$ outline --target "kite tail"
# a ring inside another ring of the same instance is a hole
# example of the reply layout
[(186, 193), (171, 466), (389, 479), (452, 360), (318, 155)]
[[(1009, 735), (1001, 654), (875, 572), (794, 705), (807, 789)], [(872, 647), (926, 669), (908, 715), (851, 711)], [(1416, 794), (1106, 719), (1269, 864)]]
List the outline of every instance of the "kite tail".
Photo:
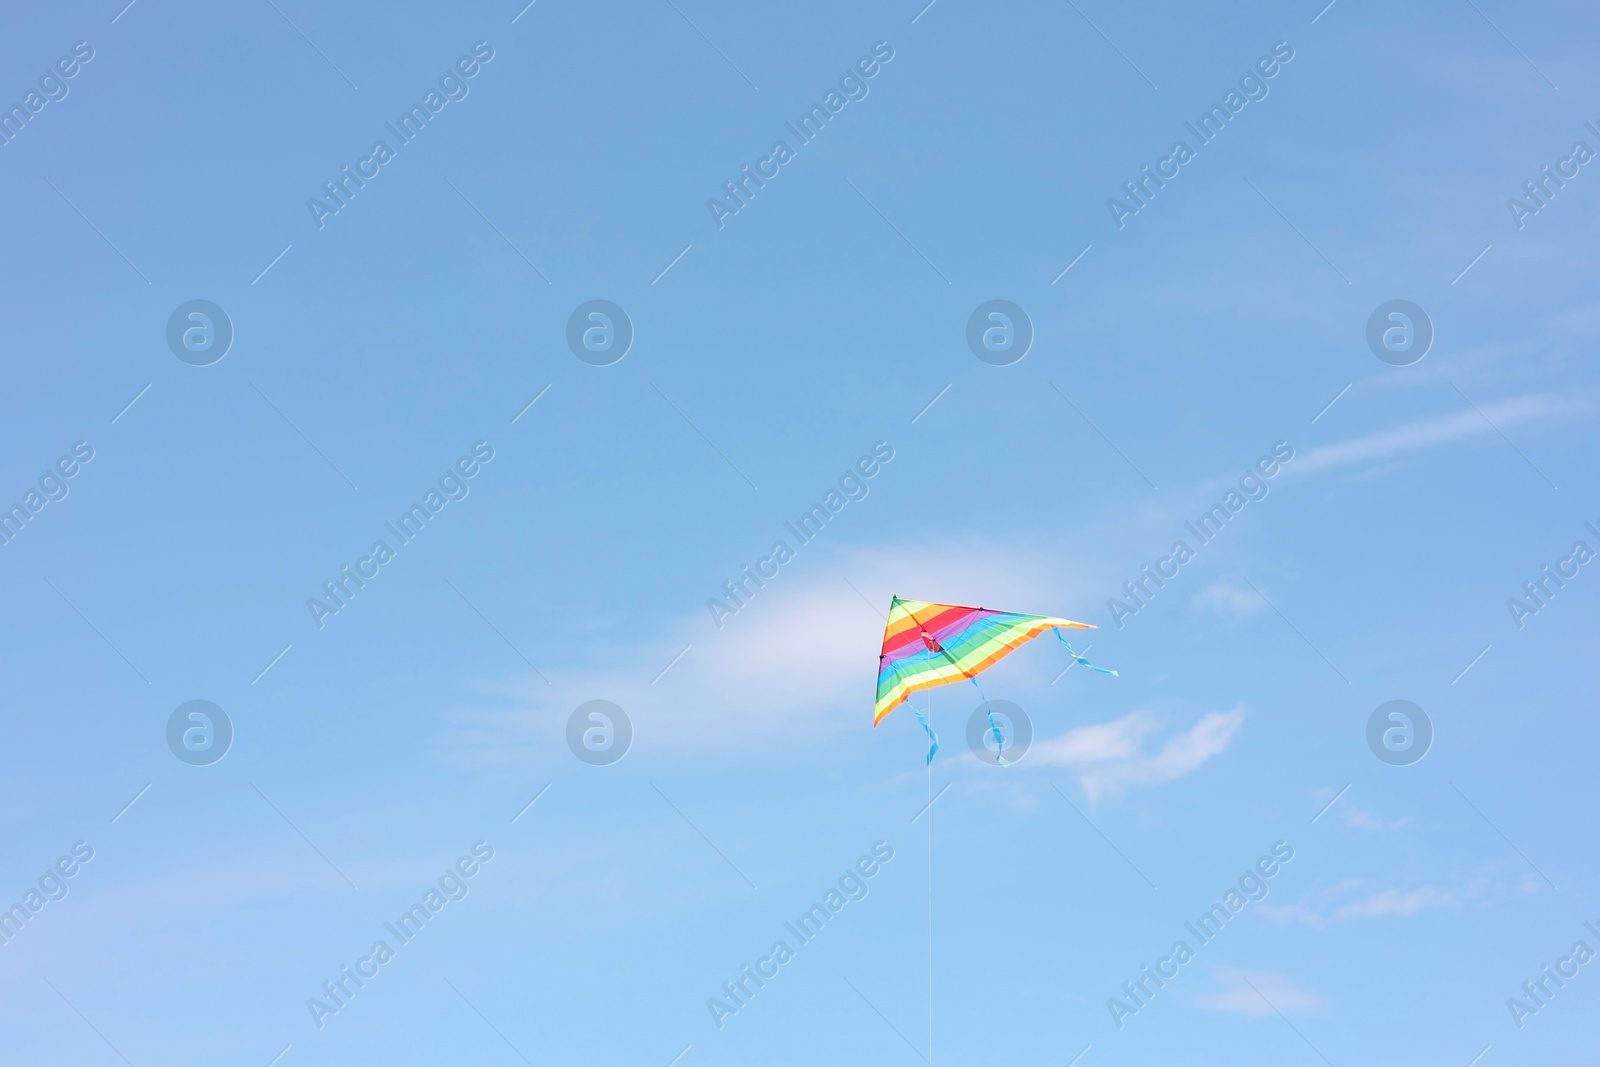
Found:
[(937, 737), (931, 727), (927, 718), (921, 710), (916, 707), (914, 703), (907, 701), (930, 739), (930, 748), (925, 762), (930, 765), (932, 759), (939, 748)]
[(1060, 629), (1056, 629), (1055, 632), (1071, 658), (1077, 662), (1097, 672), (1114, 676), (1119, 676), (1117, 671), (1096, 666), (1077, 654), (1062, 633)]
[(993, 717), (992, 710), (986, 696), (978, 685), (975, 678), (969, 675), (968, 680), (972, 682), (978, 691), (984, 707), (992, 734), (996, 742), (997, 750), (997, 762), (1001, 765), (1009, 765), (1001, 754), (1003, 747), (1003, 736)]

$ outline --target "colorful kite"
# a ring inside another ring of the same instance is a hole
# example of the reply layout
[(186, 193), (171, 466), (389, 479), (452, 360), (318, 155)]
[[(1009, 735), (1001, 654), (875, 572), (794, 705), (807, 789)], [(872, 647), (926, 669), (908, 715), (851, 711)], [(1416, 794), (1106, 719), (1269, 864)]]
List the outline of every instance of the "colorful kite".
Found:
[[(874, 727), (914, 692), (965, 679), (977, 686), (975, 676), (1033, 638), (1053, 629), (1073, 660), (1100, 673), (1116, 675), (1116, 671), (1097, 667), (1076, 654), (1060, 631), (1065, 628), (1096, 628), (1091, 625), (1055, 617), (1030, 615), (945, 604), (905, 600), (892, 598), (880, 659)], [(924, 713), (911, 705), (930, 739), (929, 763), (938, 749), (938, 741)], [(998, 746), (1003, 740), (990, 712), (989, 722)], [(989, 703), (978, 686), (980, 698)]]

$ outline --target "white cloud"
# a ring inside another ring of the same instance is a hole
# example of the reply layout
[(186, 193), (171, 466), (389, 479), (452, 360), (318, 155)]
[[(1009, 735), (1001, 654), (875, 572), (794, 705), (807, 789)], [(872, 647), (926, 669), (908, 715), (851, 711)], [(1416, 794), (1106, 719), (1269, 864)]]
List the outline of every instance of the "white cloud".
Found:
[[(808, 546), (718, 631), (704, 607), (693, 608), (646, 633), (585, 632), (581, 644), (536, 655), (550, 681), (530, 675), (481, 685), (476, 699), (454, 710), (441, 747), (449, 758), (475, 763), (519, 763), (560, 758), (564, 720), (579, 703), (600, 697), (620, 704), (635, 722), (636, 749), (711, 758), (794, 747), (870, 727), (876, 660), (887, 602), (891, 594), (1094, 619), (1108, 587), (1104, 577), (1050, 548), (972, 539), (860, 549)], [(1063, 764), (1082, 768), (1085, 793), (1097, 797), (1180, 778), (1225, 749), (1243, 721), (1239, 710), (1209, 715), (1153, 753), (1143, 751), (1155, 728), (1132, 716), (1040, 745)], [(1475, 411), (1465, 410), (1306, 451), (1283, 470), (1308, 473), (1351, 464), (1376, 462), (1414, 450), (1494, 432)], [(1504, 429), (1578, 410), (1580, 402), (1536, 395), (1483, 404), (1483, 411)], [(1144, 532), (1163, 510), (1152, 504), (1131, 515), (1089, 519), (1076, 533), (1079, 543), (1123, 544), (1134, 527)], [(1216, 583), (1194, 596), (1196, 607), (1240, 614), (1263, 610), (1258, 599), (1229, 584)], [(1026, 650), (1007, 660), (1003, 669), (1030, 671), (1042, 658)], [(932, 694), (936, 706), (967, 702), (946, 687)], [(1093, 744), (1123, 746), (1091, 759)], [(576, 665), (562, 671), (548, 666), (563, 659)], [(906, 709), (887, 722), (898, 729)]]
[(1427, 885), (1408, 890), (1387, 888), (1354, 897), (1350, 896), (1366, 884), (1361, 879), (1346, 879), (1293, 905), (1258, 905), (1256, 910), (1268, 920), (1282, 924), (1298, 924), (1320, 929), (1334, 923), (1361, 919), (1409, 917), (1427, 910), (1454, 907), (1482, 895), (1489, 883), (1484, 879), (1477, 879), (1458, 888), (1448, 889)]
[(1215, 992), (1200, 994), (1195, 999), (1195, 1004), (1202, 1009), (1232, 1014), (1263, 1015), (1315, 1012), (1328, 1008), (1328, 1000), (1320, 994), (1301, 988), (1289, 977), (1281, 973), (1233, 968), (1216, 968), (1212, 973), (1213, 980), (1223, 988)]
[(1376, 832), (1392, 832), (1403, 828), (1413, 821), (1412, 815), (1391, 819), (1354, 806), (1352, 802), (1342, 798), (1342, 793), (1329, 788), (1320, 788), (1312, 792), (1318, 812), (1326, 812), (1331, 802), (1337, 800), (1338, 804), (1329, 817), (1339, 817), (1349, 827)]
[[(627, 758), (721, 759), (827, 743), (846, 736), (869, 744), (877, 662), (887, 604), (892, 593), (1035, 612), (1073, 612), (1070, 606), (1094, 603), (1086, 583), (1073, 580), (1074, 565), (981, 542), (813, 553), (794, 562), (718, 631), (704, 610), (676, 620), (661, 638), (605, 648), (606, 669), (563, 672), (544, 667), (549, 683), (534, 677), (484, 688), (479, 706), (457, 709), (443, 747), (452, 758), (469, 763), (525, 763), (565, 759), (565, 719), (582, 702), (600, 697), (623, 706), (634, 726), (634, 751)], [(1156, 786), (1187, 775), (1227, 749), (1246, 715), (1240, 708), (1203, 715), (1185, 730), (1167, 734), (1153, 715), (1140, 711), (1036, 743), (1021, 767), (1052, 766), (1076, 770), (1090, 804), (1140, 786)], [(1041, 687), (1064, 665), (1060, 648), (1022, 649), (1002, 669), (1027, 674)], [(964, 685), (933, 690), (935, 710), (972, 707), (976, 694)], [(961, 723), (935, 715), (944, 750), (953, 754), (962, 746)], [(909, 708), (901, 707), (882, 726), (922, 736)], [(687, 645), (690, 649), (664, 674), (659, 674)]]
[[(1095, 602), (1086, 584), (1071, 581), (1072, 565), (986, 542), (970, 541), (927, 546), (897, 546), (865, 550), (806, 549), (718, 630), (703, 607), (674, 621), (651, 639), (602, 646), (606, 667), (561, 672), (544, 667), (549, 683), (532, 676), (487, 688), (480, 706), (457, 710), (445, 747), (455, 758), (476, 763), (520, 763), (565, 753), (564, 720), (580, 702), (600, 698), (620, 704), (634, 723), (636, 750), (715, 758), (800, 745), (855, 732), (867, 740), (871, 728), (878, 653), (891, 594), (1039, 613), (1067, 613)], [(934, 692), (935, 706), (973, 703), (971, 688), (957, 695), (947, 687)], [(1014, 671), (1032, 655), (1025, 649), (1006, 665)], [(901, 707), (894, 715), (909, 718), (911, 710)], [(1049, 665), (1059, 671), (1059, 655)]]
[(1192, 599), (1192, 606), (1208, 609), (1220, 615), (1240, 615), (1251, 614), (1265, 609), (1267, 605), (1263, 599), (1252, 591), (1237, 586), (1225, 580), (1219, 580), (1200, 590)]
[(1320, 912), (1308, 905), (1302, 904), (1276, 905), (1263, 903), (1256, 906), (1256, 911), (1266, 919), (1281, 925), (1298, 924), (1316, 928), (1320, 928), (1326, 925), (1326, 921)]
[(1342, 816), (1345, 823), (1353, 828), (1382, 832), (1387, 832), (1400, 829), (1413, 822), (1413, 817), (1409, 816), (1391, 820), (1352, 806), (1343, 809)]
[(1433, 886), (1424, 886), (1406, 893), (1395, 889), (1387, 889), (1361, 899), (1339, 906), (1332, 914), (1333, 921), (1390, 916), (1411, 916), (1425, 909), (1452, 906), (1463, 898), (1460, 892), (1441, 890)]
[(1370, 434), (1315, 448), (1298, 457), (1286, 467), (1284, 471), (1302, 475), (1342, 466), (1387, 460), (1398, 455), (1495, 433), (1526, 424), (1564, 417), (1581, 409), (1582, 403), (1555, 396), (1535, 394), (1480, 404), (1476, 410), (1470, 407), (1451, 413), (1412, 421)]
[(1161, 728), (1157, 718), (1139, 710), (1110, 722), (1077, 728), (1059, 737), (1036, 742), (1025, 764), (1064, 767), (1078, 771), (1085, 795), (1092, 804), (1107, 796), (1118, 796), (1131, 787), (1160, 785), (1187, 775), (1227, 749), (1243, 724), (1245, 713), (1242, 704), (1227, 712), (1207, 712), (1187, 731), (1170, 736), (1158, 750), (1146, 751), (1145, 742)]

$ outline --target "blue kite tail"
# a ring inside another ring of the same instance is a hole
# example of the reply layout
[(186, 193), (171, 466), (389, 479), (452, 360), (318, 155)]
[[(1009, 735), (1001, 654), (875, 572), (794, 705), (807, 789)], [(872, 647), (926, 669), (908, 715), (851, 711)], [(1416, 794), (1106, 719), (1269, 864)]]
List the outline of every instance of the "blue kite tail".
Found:
[(1055, 632), (1069, 655), (1072, 659), (1096, 672), (1115, 676), (1119, 676), (1116, 670), (1098, 667), (1076, 653), (1061, 631), (1059, 628)]
[(968, 680), (972, 682), (979, 693), (988, 718), (989, 725), (997, 747), (997, 761), (1001, 766), (1009, 765), (1008, 761), (1004, 760), (1001, 754), (1003, 747), (1003, 736), (994, 719), (990, 705), (981, 688), (977, 683), (975, 678), (968, 676)]
[(927, 719), (923, 712), (912, 703), (912, 708), (916, 716), (926, 732), (930, 740), (930, 747), (925, 762), (929, 764), (939, 748), (938, 740)]

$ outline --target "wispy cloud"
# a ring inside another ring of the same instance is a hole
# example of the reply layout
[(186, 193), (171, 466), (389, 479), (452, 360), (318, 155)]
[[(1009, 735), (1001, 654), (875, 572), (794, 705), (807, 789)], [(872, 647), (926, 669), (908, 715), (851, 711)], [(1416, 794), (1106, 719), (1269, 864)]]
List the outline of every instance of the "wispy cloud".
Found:
[[(599, 697), (618, 702), (634, 720), (637, 750), (703, 754), (708, 758), (801, 746), (854, 731), (870, 719), (877, 649), (889, 596), (894, 593), (1093, 619), (1093, 608), (1108, 587), (1107, 574), (1084, 565), (1084, 559), (1063, 559), (1058, 547), (974, 538), (861, 548), (820, 544), (805, 550), (719, 630), (706, 610), (693, 606), (642, 633), (604, 628), (537, 657), (549, 678), (499, 680), (453, 711), (441, 748), (448, 758), (471, 763), (525, 763), (560, 758), (564, 718), (581, 702)], [(1078, 769), (1090, 800), (1184, 776), (1227, 748), (1240, 727), (1243, 711), (1213, 712), (1149, 752), (1159, 727), (1139, 713), (1038, 744), (1039, 761)], [(1367, 470), (1402, 461), (1410, 453), (1495, 432), (1475, 410), (1463, 409), (1305, 451), (1282, 469), (1289, 475), (1362, 465)], [(1582, 402), (1544, 394), (1481, 403), (1482, 411), (1503, 430), (1578, 411)], [(1122, 544), (1160, 519), (1163, 509), (1153, 502), (1128, 513), (1088, 518), (1073, 535), (1083, 546)], [(1264, 609), (1259, 599), (1231, 581), (1219, 581), (1193, 595), (1193, 607), (1220, 614), (1251, 615)], [(1026, 649), (996, 669), (1028, 672), (1044, 658)], [(937, 708), (969, 702), (949, 687), (931, 695)], [(904, 723), (893, 717), (884, 726), (898, 731)], [(1186, 492), (1211, 494), (1208, 482)], [(716, 582), (707, 581), (706, 595), (719, 593)], [(1233, 485), (1236, 474), (1216, 483)]]
[(1426, 909), (1454, 906), (1464, 898), (1463, 892), (1443, 890), (1433, 886), (1423, 886), (1409, 891), (1387, 889), (1340, 906), (1334, 910), (1332, 917), (1334, 921), (1392, 916), (1410, 916)]
[[(1336, 817), (1352, 828), (1376, 832), (1392, 832), (1403, 828), (1413, 821), (1413, 816), (1391, 818), (1357, 807), (1351, 801), (1343, 800), (1335, 810)], [(1339, 792), (1331, 788), (1318, 788), (1312, 793), (1317, 811), (1324, 810)]]
[[(573, 654), (591, 661), (603, 649), (605, 665), (563, 670), (540, 664), (550, 683), (534, 678), (496, 684), (475, 706), (457, 709), (443, 747), (454, 759), (471, 763), (520, 763), (562, 757), (564, 720), (579, 703), (599, 697), (616, 702), (631, 716), (638, 752), (702, 753), (709, 758), (799, 746), (870, 729), (879, 645), (891, 594), (936, 598), (950, 602), (995, 605), (1040, 613), (1061, 611), (1060, 603), (1085, 603), (1070, 562), (984, 541), (954, 541), (931, 545), (899, 545), (865, 549), (810, 548), (718, 630), (707, 610), (692, 610), (644, 639), (605, 640), (603, 635), (585, 635), (586, 646)], [(1004, 670), (1033, 672), (1042, 685), (1064, 664), (1058, 647), (1049, 655), (1026, 649), (1002, 664)], [(971, 686), (941, 688), (933, 697), (937, 707), (970, 709), (977, 697)], [(908, 708), (897, 712), (921, 735)], [(893, 715), (884, 728), (905, 728)]]
[(1194, 1003), (1204, 1010), (1243, 1015), (1271, 1015), (1279, 1011), (1286, 1014), (1325, 1011), (1329, 1002), (1320, 994), (1301, 988), (1288, 976), (1282, 973), (1234, 968), (1215, 968), (1212, 973), (1213, 981), (1222, 988), (1214, 992), (1199, 994)]
[(1281, 905), (1259, 904), (1256, 910), (1269, 921), (1322, 928), (1334, 923), (1366, 919), (1411, 917), (1425, 911), (1455, 907), (1482, 895), (1488, 887), (1488, 880), (1479, 878), (1455, 889), (1426, 885), (1410, 889), (1385, 888), (1374, 891), (1364, 890), (1367, 883), (1359, 879), (1348, 879), (1293, 904)]
[(1300, 476), (1339, 467), (1383, 461), (1406, 454), (1446, 445), (1532, 423), (1566, 417), (1585, 408), (1581, 401), (1545, 394), (1533, 394), (1479, 404), (1482, 414), (1469, 408), (1403, 423), (1388, 429), (1311, 449), (1286, 467), (1285, 472)]
[(1061, 766), (1077, 771), (1086, 797), (1093, 804), (1108, 796), (1120, 795), (1132, 787), (1161, 785), (1187, 775), (1227, 749), (1244, 723), (1245, 711), (1242, 704), (1227, 712), (1207, 712), (1189, 730), (1169, 736), (1157, 750), (1146, 751), (1146, 742), (1162, 728), (1158, 718), (1139, 710), (1110, 722), (1077, 728), (1059, 737), (1036, 742), (1026, 763), (1037, 766)]
[(1200, 590), (1192, 599), (1192, 605), (1225, 616), (1234, 616), (1252, 614), (1265, 609), (1268, 605), (1258, 594), (1225, 580), (1219, 580)]
[(1410, 824), (1414, 819), (1410, 816), (1393, 819), (1388, 819), (1354, 806), (1346, 806), (1340, 813), (1345, 824), (1353, 828), (1381, 832), (1389, 832), (1398, 830)]

